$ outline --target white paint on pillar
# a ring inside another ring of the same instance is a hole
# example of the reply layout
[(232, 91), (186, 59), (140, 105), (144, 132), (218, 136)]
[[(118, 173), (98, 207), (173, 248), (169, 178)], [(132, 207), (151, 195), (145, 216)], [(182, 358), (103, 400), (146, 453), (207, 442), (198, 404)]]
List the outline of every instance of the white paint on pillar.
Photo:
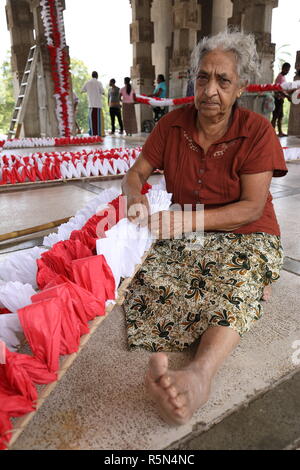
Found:
[(212, 19), (212, 35), (216, 34), (226, 29), (227, 25), (228, 18), (232, 17), (233, 6), (231, 0), (213, 0)]

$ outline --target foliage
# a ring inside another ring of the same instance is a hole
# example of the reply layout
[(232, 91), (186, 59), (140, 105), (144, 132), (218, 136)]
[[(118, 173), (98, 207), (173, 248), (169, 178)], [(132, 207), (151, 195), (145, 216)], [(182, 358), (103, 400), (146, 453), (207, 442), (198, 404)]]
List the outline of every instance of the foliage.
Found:
[(9, 53), (8, 51), (7, 57), (4, 61), (0, 66), (0, 134), (6, 135), (8, 131), (15, 103), (13, 85), (13, 80)]
[(292, 64), (292, 55), (290, 51), (289, 53), (289, 48), (292, 46), (289, 44), (283, 44), (283, 45), (276, 47), (275, 55), (274, 70), (274, 79), (281, 71), (283, 63), (287, 62)]
[(80, 128), (83, 133), (88, 133), (88, 99), (86, 93), (80, 93), (83, 86), (90, 78), (87, 66), (80, 60), (72, 58), (71, 61), (71, 70), (73, 91), (75, 92), (79, 99), (77, 111), (76, 120)]
[(284, 116), (282, 122), (282, 129), (284, 133), (287, 133), (288, 128), (288, 124), (290, 108), (290, 104), (292, 104), (287, 100), (289, 99), (285, 99), (283, 108)]

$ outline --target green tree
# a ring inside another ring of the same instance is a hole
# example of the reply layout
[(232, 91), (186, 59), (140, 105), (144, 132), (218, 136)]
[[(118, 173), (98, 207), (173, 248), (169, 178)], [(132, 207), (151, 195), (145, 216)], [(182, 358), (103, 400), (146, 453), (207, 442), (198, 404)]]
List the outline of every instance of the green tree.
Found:
[(73, 90), (76, 94), (78, 96), (79, 100), (77, 111), (76, 120), (79, 126), (83, 133), (86, 133), (88, 130), (88, 99), (86, 93), (80, 93), (83, 86), (90, 78), (87, 66), (80, 59), (71, 58), (71, 66), (72, 82)]
[(12, 116), (13, 111), (15, 103), (13, 85), (13, 80), (11, 68), (10, 57), (9, 51), (6, 58), (3, 62), (0, 67), (0, 134), (7, 134)]

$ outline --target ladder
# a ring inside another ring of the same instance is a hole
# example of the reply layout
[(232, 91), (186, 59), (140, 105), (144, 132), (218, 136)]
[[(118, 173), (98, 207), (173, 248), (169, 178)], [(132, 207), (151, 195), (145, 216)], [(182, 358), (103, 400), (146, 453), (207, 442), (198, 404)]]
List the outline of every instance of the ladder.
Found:
[(19, 93), (13, 113), (8, 134), (8, 139), (17, 138), (19, 137), (21, 130), (22, 124), (24, 120), (27, 105), (33, 80), (35, 75), (39, 52), (38, 46), (36, 44), (30, 48), (21, 83)]

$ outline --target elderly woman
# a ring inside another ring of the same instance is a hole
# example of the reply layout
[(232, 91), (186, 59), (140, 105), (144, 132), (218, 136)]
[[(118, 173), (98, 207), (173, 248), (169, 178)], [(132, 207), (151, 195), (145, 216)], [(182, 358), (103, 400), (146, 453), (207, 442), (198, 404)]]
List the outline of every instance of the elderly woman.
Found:
[[(143, 207), (147, 207), (147, 201), (140, 190), (154, 168), (164, 170), (167, 190), (173, 194), (173, 202), (182, 206), (190, 204), (189, 220), (179, 211), (157, 213), (148, 218), (149, 227), (159, 238), (131, 285), (124, 306), (126, 314), (130, 347), (143, 347), (155, 352), (150, 359), (146, 380), (147, 389), (158, 405), (162, 417), (169, 423), (178, 424), (186, 423), (197, 409), (208, 400), (213, 377), (226, 358), (238, 344), (242, 336), (262, 314), (260, 301), (265, 286), (278, 279), (283, 259), (279, 228), (276, 218), (269, 189), (272, 177), (284, 176), (287, 172), (282, 150), (271, 124), (263, 117), (249, 110), (238, 107), (237, 100), (258, 68), (258, 58), (253, 37), (237, 32), (222, 32), (216, 36), (203, 39), (196, 47), (192, 55), (195, 84), (194, 104), (172, 111), (160, 120), (146, 142), (140, 156), (123, 181), (123, 193), (127, 195), (130, 219), (136, 221), (143, 217)], [(197, 351), (191, 363), (182, 370), (169, 370), (167, 355), (163, 351), (179, 351), (192, 344), (197, 343)], [(169, 227), (172, 235), (167, 239), (161, 235)], [(187, 222), (183, 228), (184, 236), (180, 237), (183, 219)]]

